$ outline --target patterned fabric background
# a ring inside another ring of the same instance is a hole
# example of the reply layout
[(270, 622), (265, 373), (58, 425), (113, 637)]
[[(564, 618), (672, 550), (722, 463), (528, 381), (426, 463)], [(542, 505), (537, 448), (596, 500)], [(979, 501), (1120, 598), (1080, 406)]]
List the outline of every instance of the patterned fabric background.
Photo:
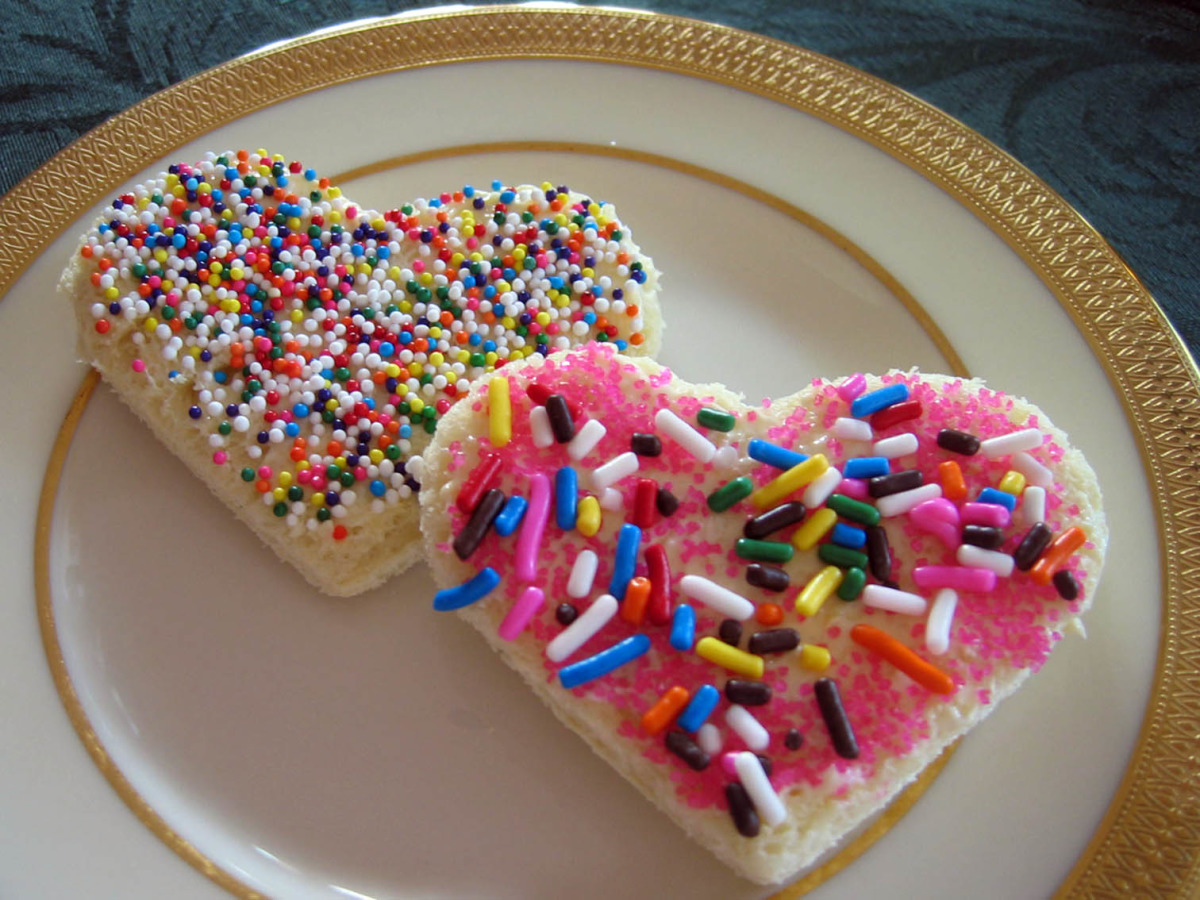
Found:
[[(931, 102), (985, 135), (1050, 183), (1112, 243), (1160, 302), (1194, 354), (1200, 353), (1200, 3), (1155, 0), (765, 0), (643, 0), (641, 8), (717, 21), (810, 48), (864, 69)], [(35, 4), (18, 0), (0, 0), (5, 53), (0, 61), (0, 193), (5, 192), (69, 141), (150, 93), (263, 44), (347, 20), (419, 8), (425, 3), (375, 0), (245, 0), (225, 4), (151, 0)]]

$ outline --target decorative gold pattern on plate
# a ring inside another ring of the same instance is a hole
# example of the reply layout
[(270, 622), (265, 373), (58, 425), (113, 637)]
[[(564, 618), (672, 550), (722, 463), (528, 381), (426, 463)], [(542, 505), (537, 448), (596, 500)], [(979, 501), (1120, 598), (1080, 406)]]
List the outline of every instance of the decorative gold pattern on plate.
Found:
[(910, 166), (962, 202), (1008, 242), (1059, 298), (1095, 351), (1123, 402), (1142, 453), (1161, 533), (1171, 524), (1172, 541), (1162, 540), (1163, 620), (1158, 669), (1144, 725), (1124, 780), (1104, 820), (1059, 893), (1063, 896), (1192, 896), (1200, 885), (1200, 606), (1200, 373), (1147, 291), (1102, 238), (1048, 186), (1005, 153), (952, 118), (893, 86), (815, 53), (741, 31), (674, 17), (612, 10), (491, 7), (477, 10), (374, 22), (302, 39), (234, 60), (153, 95), (68, 146), (0, 200), (0, 224), (13, 238), (0, 246), (0, 291), (6, 291), (48, 242), (114, 188), (185, 142), (224, 124), (224, 110), (207, 98), (235, 93), (246, 100), (244, 114), (335, 83), (429, 65), (509, 58), (565, 59), (627, 64), (707, 79), (773, 99), (851, 132)]

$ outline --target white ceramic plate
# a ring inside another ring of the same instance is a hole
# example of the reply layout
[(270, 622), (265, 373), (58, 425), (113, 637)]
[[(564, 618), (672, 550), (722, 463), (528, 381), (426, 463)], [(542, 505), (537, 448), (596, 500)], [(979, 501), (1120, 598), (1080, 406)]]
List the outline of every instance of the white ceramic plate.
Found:
[[(1004, 217), (1007, 202), (1037, 213), (1041, 199), (975, 196), (950, 182), (981, 146), (1022, 177), (1032, 177), (969, 132), (897, 91), (823, 59), (714, 27), (619, 13), (493, 10), (445, 19), (384, 22), (291, 45), (217, 71), (206, 91), (228, 78), (270, 85), (273, 70), (317, 57), (361, 61), (346, 84), (301, 84), (230, 122), (189, 121), (187, 89), (169, 98), (195, 139), (178, 149), (151, 129), (147, 149), (86, 137), (57, 165), (111, 161), (111, 172), (79, 171), (85, 203), (69, 216), (43, 204), (63, 236), (0, 273), (16, 281), (0, 305), (0, 351), (6, 382), (0, 452), (7, 473), (0, 558), (8, 591), (0, 611), (0, 808), (0, 896), (221, 897), (221, 888), (289, 897), (430, 896), (762, 896), (707, 856), (550, 717), (465, 625), (431, 611), (432, 582), (422, 567), (357, 600), (319, 597), (228, 515), (102, 386), (74, 403), (78, 418), (59, 430), (87, 371), (74, 361), (70, 321), (52, 293), (88, 206), (99, 207), (115, 186), (207, 150), (264, 146), (334, 175), (360, 204), (382, 208), (470, 183), (553, 180), (613, 201), (664, 274), (665, 363), (692, 381), (721, 380), (754, 398), (793, 391), (811, 377), (915, 365), (931, 371), (962, 367), (1007, 391), (1030, 396), (1070, 433), (1098, 471), (1112, 515), (1111, 560), (1088, 623), (1089, 639), (1067, 639), (1036, 678), (966, 740), (919, 802), (858, 860), (835, 859), (812, 896), (1047, 897), (1062, 884), (1097, 833), (1135, 752), (1150, 692), (1164, 689), (1158, 655), (1161, 539), (1144, 463), (1158, 451), (1138, 435), (1124, 406), (1139, 406), (1109, 358), (1115, 352), (1076, 309), (1051, 247), (1034, 254)], [(950, 161), (923, 163), (855, 117), (871, 100), (868, 89), (885, 98), (898, 127), (920, 114), (950, 130)], [(807, 112), (774, 81), (765, 62), (747, 75), (737, 58), (763, 61), (762, 46), (824, 91)], [(492, 59), (532, 15), (561, 30), (544, 59)], [(432, 65), (414, 49), (449, 33), (482, 58)], [(635, 65), (596, 61), (592, 39), (607, 32)], [(54, 172), (41, 171), (25, 184), (55, 194)], [(734, 48), (688, 63), (686, 47)]]

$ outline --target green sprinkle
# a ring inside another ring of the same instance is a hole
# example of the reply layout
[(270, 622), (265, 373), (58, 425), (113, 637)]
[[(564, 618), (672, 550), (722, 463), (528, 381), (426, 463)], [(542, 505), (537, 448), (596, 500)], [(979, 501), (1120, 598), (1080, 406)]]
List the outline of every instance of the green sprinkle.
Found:
[(730, 432), (734, 427), (737, 421), (732, 414), (720, 409), (706, 407), (699, 410), (697, 417), (698, 424), (706, 428), (723, 432)]
[(833, 494), (826, 502), (826, 506), (842, 517), (866, 525), (877, 525), (881, 518), (878, 510), (873, 506), (840, 494)]
[(850, 567), (844, 571), (843, 580), (837, 590), (838, 597), (845, 601), (851, 601), (857, 599), (865, 586), (866, 575), (863, 569), (858, 567)]
[(274, 515), (277, 517), (283, 517), (287, 515), (288, 511), (288, 503), (281, 501), (274, 504), (273, 509)]
[(241, 474), (242, 481), (251, 482), (255, 480), (256, 474), (254, 468), (247, 467), (242, 469)]
[(818, 549), (818, 556), (824, 562), (845, 569), (856, 568), (865, 570), (869, 560), (864, 553), (831, 543), (824, 543)]
[(755, 540), (743, 538), (736, 540), (735, 551), (738, 556), (744, 559), (767, 562), (786, 562), (792, 559), (794, 551), (793, 546), (789, 543)]
[(743, 476), (728, 482), (710, 494), (707, 499), (707, 503), (710, 509), (715, 512), (723, 512), (751, 494), (754, 488), (753, 483), (749, 477)]

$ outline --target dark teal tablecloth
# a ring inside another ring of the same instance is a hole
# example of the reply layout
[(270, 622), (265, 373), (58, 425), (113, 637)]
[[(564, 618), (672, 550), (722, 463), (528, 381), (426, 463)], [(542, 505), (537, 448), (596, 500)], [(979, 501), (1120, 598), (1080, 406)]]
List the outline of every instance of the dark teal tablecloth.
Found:
[[(738, 4), (703, 0), (646, 0), (635, 5), (739, 27), (819, 51), (881, 77), (940, 107), (994, 141), (1047, 181), (1103, 233), (1153, 293), (1196, 356), (1200, 351), (1200, 4), (1193, 2), (1030, 0), (747, 0)], [(421, 2), (239, 0), (235, 3), (139, 2), (30, 3), (0, 0), (4, 39), (0, 67), (0, 193), (8, 189), (71, 140), (150, 93), (263, 44), (350, 19), (420, 8)]]

